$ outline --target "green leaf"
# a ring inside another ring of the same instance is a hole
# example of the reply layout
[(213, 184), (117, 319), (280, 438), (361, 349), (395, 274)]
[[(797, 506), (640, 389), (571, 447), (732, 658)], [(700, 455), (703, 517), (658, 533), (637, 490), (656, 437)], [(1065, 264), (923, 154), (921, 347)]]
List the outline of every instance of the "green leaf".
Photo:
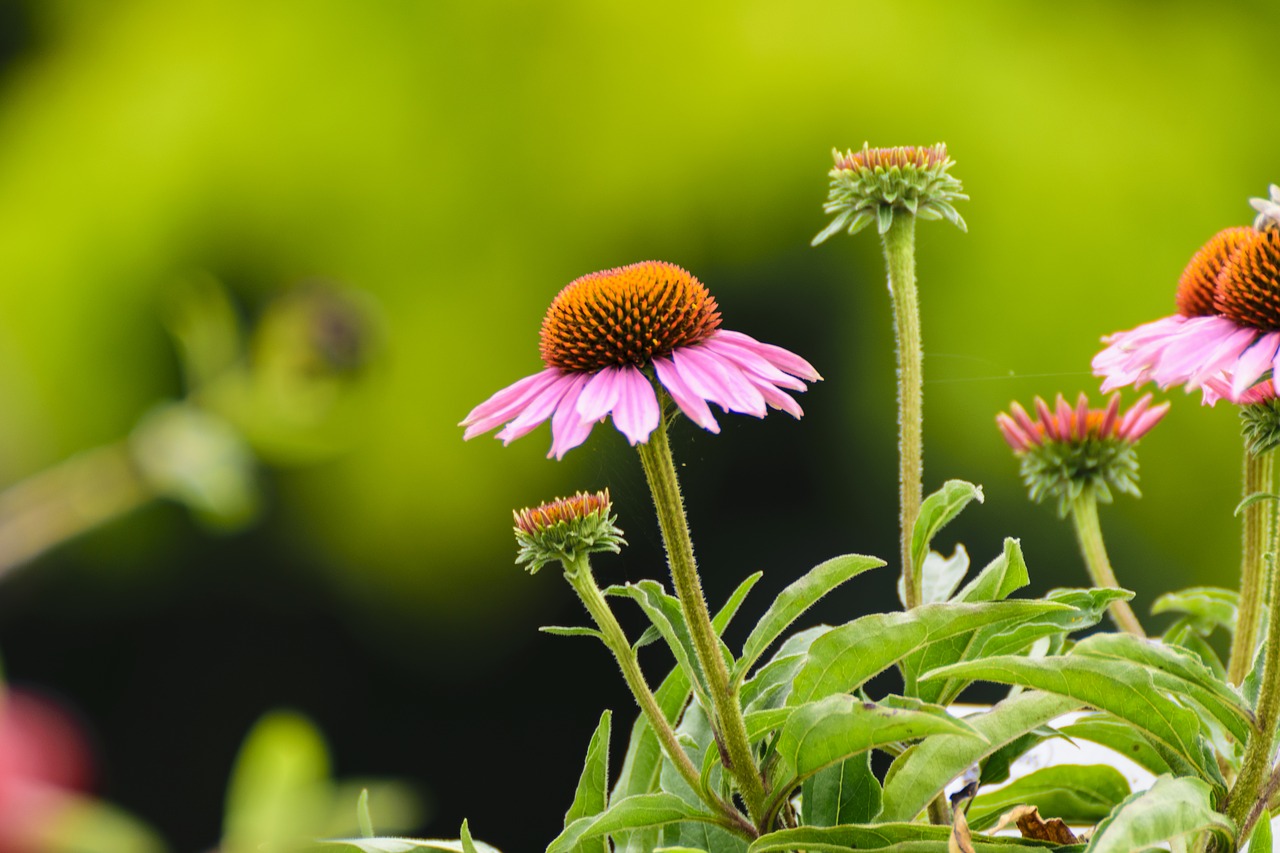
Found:
[(769, 662), (759, 668), (744, 684), (740, 692), (741, 702), (745, 712), (778, 707), (785, 704), (790, 694), (794, 677), (803, 664), (809, 647), (816, 638), (831, 630), (829, 626), (816, 626), (789, 636)]
[(460, 829), (460, 839), (464, 853), (479, 853), (469, 831), (468, 821), (464, 818), (463, 822)]
[(744, 644), (741, 658), (737, 664), (734, 676), (734, 684), (740, 684), (749, 670), (772, 643), (804, 612), (833, 589), (865, 571), (884, 565), (884, 561), (876, 558), (858, 555), (843, 555), (828, 560), (815, 567), (780, 593), (753, 629)]
[(1162, 595), (1152, 604), (1151, 612), (1156, 615), (1170, 612), (1186, 614), (1201, 633), (1206, 635), (1220, 625), (1233, 633), (1238, 609), (1239, 595), (1236, 591), (1216, 587), (1202, 586), (1188, 588)]
[(802, 817), (804, 825), (821, 826), (869, 822), (881, 811), (881, 786), (871, 768), (869, 751), (820, 771), (802, 784)]
[[(796, 850), (803, 850), (809, 853), (847, 853), (851, 850), (892, 850), (896, 853), (947, 853), (951, 827), (906, 823), (880, 823), (872, 825), (846, 825), (831, 827), (804, 827), (776, 831), (760, 836), (748, 849), (748, 853), (790, 853)], [(974, 853), (1012, 853), (1016, 851), (1047, 849), (1050, 845), (1026, 841), (1022, 839), (974, 835)]]
[(1075, 699), (1042, 692), (1025, 692), (998, 703), (989, 711), (965, 717), (964, 721), (981, 739), (969, 736), (935, 735), (910, 748), (895, 760), (886, 775), (883, 796), (884, 804), (879, 820), (892, 822), (913, 820), (950, 782), (1000, 748), (1062, 714), (1077, 709), (1082, 703)]
[(441, 851), (445, 853), (500, 853), (499, 849), (490, 845), (472, 840), (465, 821), (463, 827), (464, 837), (456, 840), (404, 838), (400, 837), (384, 837), (341, 839), (326, 839), (315, 843), (317, 847), (324, 849), (336, 846), (357, 848), (365, 853), (405, 853), (416, 850)]
[[(608, 761), (611, 721), (611, 711), (605, 710), (589, 743), (585, 761), (573, 802), (565, 816), (563, 826), (567, 827), (574, 821), (580, 818), (593, 816), (603, 812), (607, 805), (608, 775)], [(609, 853), (607, 843), (590, 846)]]
[(1172, 754), (1178, 762), (1175, 772), (1196, 774), (1221, 785), (1221, 777), (1214, 759), (1199, 736), (1200, 724), (1195, 713), (1174, 701), (1157, 688), (1148, 668), (1128, 661), (1083, 655), (1069, 655), (1039, 659), (1006, 656), (963, 662), (928, 673), (923, 678), (961, 677), (1036, 688), (1079, 700), (1083, 703), (1108, 712), (1146, 732), (1167, 750), (1162, 755), (1167, 761)]
[(967, 814), (971, 828), (979, 830), (992, 826), (1003, 813), (1019, 805), (1034, 805), (1046, 819), (1059, 818), (1068, 824), (1092, 825), (1108, 816), (1114, 807), (1131, 794), (1130, 787), (1124, 776), (1114, 768), (1106, 765), (1054, 765), (1032, 772), (992, 792), (979, 794), (972, 803)]
[(1086, 853), (1137, 853), (1150, 847), (1206, 831), (1233, 837), (1236, 829), (1229, 819), (1212, 808), (1213, 790), (1205, 782), (1194, 778), (1162, 776), (1146, 791), (1135, 794), (1123, 803), (1105, 820), (1099, 824), (1086, 849)]
[(1217, 653), (1205, 638), (1204, 633), (1197, 629), (1191, 617), (1185, 617), (1174, 622), (1166, 631), (1160, 640), (1167, 645), (1179, 647), (1194, 655), (1213, 673), (1215, 678), (1221, 681), (1226, 681), (1226, 669)]
[(1059, 727), (1061, 733), (1069, 738), (1089, 741), (1108, 748), (1122, 755), (1157, 776), (1171, 772), (1169, 764), (1152, 746), (1149, 740), (1138, 730), (1121, 720), (1107, 714), (1090, 713), (1073, 722)]
[(1011, 623), (1070, 608), (1056, 603), (1020, 600), (964, 604), (952, 603), (925, 605), (904, 613), (872, 614), (831, 630), (813, 641), (803, 666), (796, 675), (789, 703), (800, 704), (834, 694), (852, 692), (873, 676), (927, 644), (996, 623)]
[[(921, 603), (935, 603), (949, 600), (968, 571), (971, 559), (963, 545), (957, 543), (951, 557), (946, 557), (934, 550), (929, 550), (925, 556), (921, 571)], [(897, 584), (899, 599), (905, 605), (906, 592), (904, 579), (900, 576)]]
[(558, 636), (587, 636), (594, 637), (603, 641), (603, 635), (597, 630), (589, 627), (567, 626), (543, 626), (538, 629), (541, 632)]
[(661, 634), (674, 654), (679, 666), (689, 673), (691, 683), (705, 704), (710, 704), (708, 683), (697, 658), (690, 631), (685, 621), (680, 603), (675, 597), (666, 593), (656, 581), (643, 580), (636, 583), (609, 587), (604, 590), (604, 594), (630, 598), (638, 604)]
[(1272, 837), (1271, 816), (1269, 810), (1264, 809), (1261, 813), (1250, 836), (1249, 849), (1253, 853), (1262, 853), (1273, 850)]
[(1157, 687), (1185, 697), (1216, 720), (1242, 745), (1256, 728), (1254, 716), (1238, 692), (1216, 677), (1195, 655), (1178, 648), (1157, 644), (1126, 634), (1097, 634), (1079, 642), (1072, 651), (1072, 655), (1086, 655), (1131, 661), (1147, 668)]
[(369, 809), (369, 793), (367, 788), (363, 788), (357, 802), (357, 822), (361, 836), (365, 838), (370, 838), (374, 837), (373, 825)]
[(966, 734), (977, 739), (983, 739), (967, 725), (946, 713), (945, 709), (910, 700), (876, 703), (864, 702), (847, 695), (835, 695), (794, 708), (778, 736), (777, 751), (782, 763), (777, 777), (789, 780), (775, 789), (782, 794), (819, 771), (872, 748), (934, 734)]
[(1029, 577), (1018, 539), (1008, 537), (1004, 539), (1002, 554), (985, 567), (976, 578), (964, 587), (952, 600), (959, 602), (976, 602), (1004, 600), (1015, 591), (1029, 584)]
[(658, 827), (684, 820), (715, 822), (715, 818), (694, 807), (675, 794), (663, 792), (632, 796), (610, 805), (608, 809), (598, 815), (578, 819), (568, 826), (548, 847), (546, 853), (567, 853), (576, 849), (579, 843), (592, 838), (603, 837), (615, 832)]
[(917, 575), (921, 572), (932, 541), (940, 530), (974, 500), (982, 502), (984, 498), (981, 487), (961, 480), (949, 480), (936, 492), (928, 496), (921, 505), (919, 514), (913, 527), (911, 545), (911, 571)]

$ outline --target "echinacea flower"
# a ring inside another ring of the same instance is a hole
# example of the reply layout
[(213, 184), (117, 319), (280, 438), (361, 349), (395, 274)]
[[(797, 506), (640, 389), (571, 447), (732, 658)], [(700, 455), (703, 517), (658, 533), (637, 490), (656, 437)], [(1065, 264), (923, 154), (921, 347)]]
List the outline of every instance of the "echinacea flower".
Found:
[(1168, 411), (1170, 404), (1166, 402), (1153, 407), (1151, 394), (1143, 396), (1126, 412), (1120, 413), (1119, 393), (1112, 395), (1104, 409), (1090, 409), (1086, 395), (1081, 393), (1074, 408), (1059, 394), (1053, 409), (1038, 396), (1033, 404), (1037, 416), (1034, 420), (1016, 401), (1010, 405), (1010, 412), (997, 415), (996, 422), (1003, 436), (1020, 460), (1021, 474), (1032, 500), (1038, 503), (1049, 497), (1057, 498), (1059, 515), (1065, 517), (1073, 501), (1088, 489), (1098, 501), (1110, 502), (1112, 489), (1137, 495), (1138, 465), (1134, 446)]
[(1176, 297), (1178, 313), (1103, 339), (1109, 346), (1093, 358), (1094, 374), (1103, 377), (1102, 391), (1153, 381), (1162, 388), (1183, 384), (1187, 390), (1202, 389), (1204, 403), (1211, 405), (1223, 397), (1237, 403), (1251, 387), (1275, 374), (1280, 357), (1280, 189), (1272, 185), (1272, 199), (1251, 199), (1259, 214), (1254, 227), (1231, 227), (1215, 235), (1194, 255), (1180, 279)]
[(625, 542), (612, 514), (611, 500), (607, 489), (596, 493), (579, 492), (570, 497), (556, 499), (533, 508), (527, 508), (513, 513), (515, 523), (514, 532), (519, 548), (516, 564), (526, 564), (531, 575), (549, 562), (561, 561), (567, 568), (578, 559), (589, 554), (607, 552), (618, 553)]
[(555, 297), (541, 325), (540, 349), (545, 368), (500, 391), (472, 410), (461, 423), (467, 440), (506, 424), (496, 436), (508, 444), (550, 419), (553, 439), (549, 455), (558, 458), (585, 441), (594, 425), (609, 416), (632, 445), (645, 443), (663, 415), (654, 384), (655, 380), (686, 416), (705, 430), (720, 431), (708, 403), (714, 403), (723, 410), (763, 417), (769, 408), (781, 409), (799, 419), (803, 410), (785, 391), (805, 391), (805, 382), (822, 379), (807, 361), (783, 348), (760, 342), (745, 334), (722, 329), (717, 303), (702, 283), (681, 267), (661, 261), (648, 261), (586, 275), (571, 282)]
[(861, 151), (832, 151), (835, 164), (830, 171), (830, 190), (823, 212), (836, 214), (835, 219), (811, 241), (817, 245), (844, 228), (852, 236), (875, 220), (879, 234), (887, 233), (896, 214), (908, 213), (924, 220), (946, 219), (963, 231), (967, 230), (964, 220), (955, 209), (953, 202), (968, 199), (959, 180), (947, 171), (956, 164), (949, 156), (944, 142), (929, 146), (907, 146), (873, 149), (865, 142)]

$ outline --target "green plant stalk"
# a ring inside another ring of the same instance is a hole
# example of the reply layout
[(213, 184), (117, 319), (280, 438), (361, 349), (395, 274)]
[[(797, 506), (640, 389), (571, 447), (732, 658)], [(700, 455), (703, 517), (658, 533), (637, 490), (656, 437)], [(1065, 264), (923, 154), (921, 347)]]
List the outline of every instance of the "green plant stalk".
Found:
[[(1076, 536), (1091, 581), (1095, 587), (1120, 588), (1107, 554), (1098, 518), (1096, 495), (1088, 488), (1072, 501), (1070, 512)], [(1113, 601), (1108, 605), (1109, 615), (1119, 629), (1142, 638), (1146, 635), (1134, 611), (1127, 601)]]
[(897, 349), (898, 386), (900, 529), (900, 555), (907, 610), (923, 603), (919, 567), (912, 566), (912, 536), (922, 501), (922, 353), (914, 251), (915, 217), (899, 210), (882, 240), (895, 321)]
[[(1252, 669), (1261, 619), (1261, 613), (1266, 587), (1266, 572), (1264, 557), (1276, 511), (1269, 501), (1258, 501), (1244, 508), (1241, 574), (1237, 620), (1230, 653), (1227, 676), (1230, 683), (1239, 687)], [(1243, 464), (1243, 496), (1273, 492), (1274, 470), (1274, 454), (1270, 451), (1255, 455), (1246, 447)]]
[(133, 510), (153, 499), (156, 495), (134, 464), (127, 442), (119, 442), (82, 453), (13, 485), (0, 495), (0, 578), (52, 548)]
[(677, 595), (711, 694), (713, 725), (722, 739), (727, 756), (725, 764), (737, 783), (751, 819), (762, 831), (766, 805), (764, 787), (750, 744), (736, 691), (732, 687), (699, 579), (680, 489), (663, 417), (647, 442), (637, 446), (648, 484), (652, 493)]
[[(1238, 826), (1238, 839), (1247, 839), (1258, 814), (1255, 810), (1262, 787), (1272, 772), (1271, 759), (1280, 713), (1280, 617), (1280, 583), (1273, 582), (1269, 584), (1267, 605), (1271, 614), (1265, 639), (1263, 664), (1258, 701), (1255, 710), (1256, 730), (1252, 732), (1246, 745), (1238, 776), (1228, 795), (1226, 815)], [(1269, 552), (1266, 563), (1275, 564), (1278, 541), (1274, 535), (1268, 538)], [(1271, 503), (1264, 500), (1246, 509)], [(1268, 587), (1264, 580), (1263, 587)]]
[(758, 836), (754, 826), (734, 807), (705, 789), (699, 773), (682, 747), (643, 676), (633, 649), (592, 575), (587, 555), (565, 564), (565, 576), (583, 603), (599, 629), (604, 643), (616, 660), (627, 684), (669, 759), (688, 785), (725, 817), (727, 828), (751, 839)]

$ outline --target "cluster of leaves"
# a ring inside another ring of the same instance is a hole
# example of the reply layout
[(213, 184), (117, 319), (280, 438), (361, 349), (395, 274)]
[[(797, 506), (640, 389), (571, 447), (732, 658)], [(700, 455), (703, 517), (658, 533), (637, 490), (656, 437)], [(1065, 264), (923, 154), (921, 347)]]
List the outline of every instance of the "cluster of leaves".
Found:
[[(1036, 600), (1010, 597), (1029, 582), (1018, 540), (1006, 538), (1003, 551), (962, 588), (967, 560), (924, 559), (937, 532), (982, 492), (971, 484), (953, 480), (925, 501), (913, 538), (926, 602), (911, 611), (864, 615), (845, 624), (784, 633), (809, 607), (838, 586), (884, 563), (876, 558), (848, 554), (820, 564), (783, 591), (760, 618), (737, 655), (720, 644), (768, 795), (768, 812), (752, 834), (712, 807), (735, 796), (688, 631), (674, 599), (654, 580), (605, 590), (639, 603), (654, 625), (635, 645), (663, 639), (678, 662), (655, 694), (701, 778), (695, 791), (675, 769), (643, 716), (632, 725), (622, 770), (610, 784), (608, 762), (612, 715), (605, 711), (589, 745), (583, 772), (561, 833), (546, 853), (587, 851), (745, 853), (802, 850), (1012, 851), (1016, 849), (1136, 853), (1157, 844), (1235, 843), (1233, 824), (1221, 812), (1245, 742), (1254, 730), (1258, 672), (1240, 692), (1224, 681), (1222, 664), (1204, 638), (1234, 618), (1234, 601), (1222, 590), (1197, 589), (1161, 598), (1157, 610), (1180, 614), (1162, 642), (1102, 632), (1076, 642), (1070, 635), (1098, 624), (1111, 601), (1132, 595), (1118, 589), (1057, 589)], [(1058, 765), (1011, 777), (1014, 761), (1053, 737), (1093, 742), (1130, 758), (1157, 778), (1152, 788), (1134, 792), (1119, 771), (1107, 765)], [(1006, 698), (962, 719), (950, 707), (975, 680), (1010, 685)], [(480, 850), (469, 838), (449, 842), (366, 839), (348, 842), (367, 850), (407, 850), (410, 843), (436, 850)], [(722, 634), (759, 576), (746, 578), (712, 621)], [(902, 695), (869, 696), (870, 680), (892, 667), (902, 675)], [(961, 776), (970, 781), (951, 817), (945, 792)], [(891, 760), (886, 773), (872, 772), (871, 753), (879, 750)], [(1024, 830), (1022, 837), (981, 833), (1015, 823)], [(1065, 826), (1093, 827), (1086, 843)], [(1254, 849), (1270, 849), (1270, 839), (1255, 834)], [(552, 633), (595, 634), (581, 629), (552, 628)], [(1073, 711), (1071, 724), (1052, 724)]]

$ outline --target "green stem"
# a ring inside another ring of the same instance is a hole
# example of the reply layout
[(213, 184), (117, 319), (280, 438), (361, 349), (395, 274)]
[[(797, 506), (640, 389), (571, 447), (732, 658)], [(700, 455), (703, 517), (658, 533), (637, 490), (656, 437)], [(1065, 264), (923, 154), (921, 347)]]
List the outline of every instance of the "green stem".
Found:
[[(1120, 588), (1105, 549), (1097, 512), (1097, 501), (1093, 493), (1087, 489), (1071, 503), (1071, 516), (1078, 543), (1092, 583), (1097, 587)], [(1109, 612), (1113, 621), (1121, 630), (1140, 637), (1146, 636), (1135, 613), (1127, 602), (1117, 600), (1109, 603)]]
[(713, 706), (710, 710), (713, 724), (723, 741), (727, 755), (726, 767), (736, 780), (749, 814), (759, 828), (765, 815), (765, 790), (753, 754), (736, 692), (730, 685), (728, 673), (700, 583), (678, 480), (663, 418), (647, 443), (638, 444), (639, 455), (655, 504), (675, 588), (699, 661), (707, 680)]
[(900, 525), (900, 556), (908, 610), (922, 603), (921, 580), (918, 567), (912, 565), (911, 539), (922, 501), (922, 353), (915, 269), (914, 240), (915, 216), (898, 213), (882, 240), (894, 313), (897, 348), (898, 384)]
[(699, 772), (683, 748), (643, 677), (633, 649), (592, 575), (587, 557), (583, 555), (571, 564), (565, 564), (565, 576), (580, 598), (599, 629), (606, 647), (612, 652), (627, 684), (669, 759), (688, 785), (726, 818), (732, 829), (750, 838), (759, 836), (753, 825), (732, 806), (704, 789)]
[[(1246, 745), (1239, 774), (1228, 796), (1227, 814), (1238, 826), (1238, 838), (1246, 839), (1257, 816), (1253, 808), (1258, 802), (1262, 786), (1271, 774), (1271, 759), (1280, 712), (1280, 614), (1280, 583), (1272, 582), (1269, 586), (1266, 605), (1270, 614), (1265, 640), (1263, 664), (1258, 701), (1255, 710), (1256, 730), (1252, 732)], [(1269, 558), (1266, 562), (1274, 562), (1276, 555), (1276, 539), (1272, 536), (1268, 542)]]
[(13, 485), (0, 495), (0, 578), (52, 548), (135, 509), (155, 496), (134, 465), (127, 443), (121, 442), (82, 453)]
[[(1270, 530), (1276, 510), (1267, 500), (1252, 504), (1244, 509), (1240, 592), (1236, 627), (1232, 643), (1228, 667), (1228, 681), (1239, 687), (1252, 668), (1258, 639), (1262, 604), (1265, 596), (1266, 572), (1264, 561)], [(1255, 454), (1246, 448), (1243, 465), (1243, 496), (1273, 492), (1274, 468), (1274, 454), (1270, 452)]]

